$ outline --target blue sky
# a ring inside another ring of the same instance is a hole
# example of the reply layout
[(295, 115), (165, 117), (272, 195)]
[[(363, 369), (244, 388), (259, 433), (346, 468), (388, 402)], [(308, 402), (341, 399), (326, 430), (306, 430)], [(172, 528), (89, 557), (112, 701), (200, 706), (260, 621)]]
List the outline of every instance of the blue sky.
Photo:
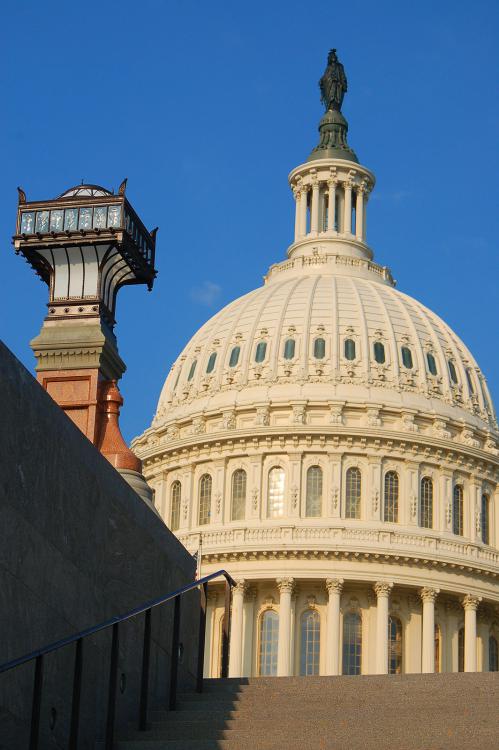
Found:
[(18, 184), (32, 200), (53, 197), (82, 179), (114, 189), (128, 176), (128, 196), (148, 227), (159, 226), (157, 251), (158, 278), (151, 295), (143, 287), (125, 288), (118, 297), (117, 330), (120, 352), (129, 368), (120, 384), (125, 400), (121, 423), (126, 439), (140, 433), (151, 421), (162, 384), (173, 360), (199, 326), (226, 303), (256, 287), (270, 264), (283, 258), (292, 238), (294, 214), (287, 173), (304, 160), (316, 142), (321, 109), (317, 85), (330, 48), (335, 46), (348, 74), (349, 90), (342, 108), (350, 124), (349, 139), (361, 162), (376, 173), (377, 185), (368, 209), (368, 238), (378, 262), (390, 266), (400, 289), (432, 308), (462, 337), (479, 362), (499, 404), (498, 309), (498, 63), (499, 5), (494, 1), (386, 2), (220, 1), (168, 0), (60, 2), (10, 2), (2, 4), (0, 84), (3, 102), (0, 147), (1, 235), (3, 239), (1, 337), (31, 371), (35, 365), (28, 341), (40, 331), (48, 291), (9, 244), (15, 227)]

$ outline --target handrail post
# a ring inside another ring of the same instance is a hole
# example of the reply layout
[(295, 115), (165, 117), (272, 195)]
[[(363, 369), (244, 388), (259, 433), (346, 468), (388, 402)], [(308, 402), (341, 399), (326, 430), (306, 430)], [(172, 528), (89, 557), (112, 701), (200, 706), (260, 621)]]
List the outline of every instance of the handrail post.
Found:
[(229, 652), (230, 617), (231, 609), (231, 585), (226, 578), (225, 584), (224, 599), (224, 614), (223, 621), (222, 644), (222, 654), (221, 677), (226, 679), (228, 676)]
[(174, 611), (172, 637), (171, 658), (170, 683), (169, 700), (169, 710), (175, 710), (176, 706), (177, 680), (179, 652), (179, 637), (180, 615), (180, 606), (181, 600), (179, 594), (174, 600)]
[(107, 710), (106, 729), (105, 750), (113, 750), (116, 701), (118, 664), (119, 648), (119, 622), (113, 623), (112, 636), (111, 657), (109, 679), (108, 702)]
[(76, 643), (75, 660), (74, 667), (73, 688), (70, 726), (70, 734), (68, 750), (77, 750), (79, 725), (81, 693), (82, 673), (83, 645), (83, 640), (81, 637)]
[(41, 709), (41, 698), (43, 679), (43, 655), (40, 655), (36, 658), (33, 691), (32, 708), (30, 736), (29, 750), (37, 750), (39, 742), (40, 711)]
[(197, 676), (197, 682), (196, 689), (198, 693), (202, 693), (203, 689), (204, 661), (206, 626), (207, 592), (208, 594), (208, 583), (204, 582), (200, 590), (200, 613), (199, 626), (198, 649)]
[(150, 648), (151, 642), (151, 609), (148, 609), (145, 614), (143, 651), (141, 683), (140, 705), (139, 714), (139, 730), (144, 732), (147, 728), (148, 693), (149, 685)]

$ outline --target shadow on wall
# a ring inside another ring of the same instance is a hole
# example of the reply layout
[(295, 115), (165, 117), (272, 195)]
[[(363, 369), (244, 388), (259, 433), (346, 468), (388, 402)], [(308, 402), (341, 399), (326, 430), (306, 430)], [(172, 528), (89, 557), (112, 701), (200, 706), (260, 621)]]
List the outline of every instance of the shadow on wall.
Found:
[[(4, 345), (0, 341), (0, 388), (2, 412), (0, 427), (0, 574), (0, 664), (129, 610), (150, 599), (163, 595), (193, 580), (196, 563), (154, 511), (141, 500)], [(45, 658), (39, 748), (67, 747), (71, 706), (75, 646), (71, 646)], [(79, 748), (91, 748), (104, 734), (112, 628), (84, 641), (82, 698)], [(0, 676), (0, 750), (28, 747), (34, 662)], [(121, 626), (120, 637), (116, 730), (138, 719), (138, 713), (144, 616)], [(150, 709), (166, 707), (174, 602), (170, 602), (152, 613)], [(184, 647), (179, 668), (179, 690), (195, 684), (199, 611), (199, 591), (194, 591), (183, 597), (180, 640)]]

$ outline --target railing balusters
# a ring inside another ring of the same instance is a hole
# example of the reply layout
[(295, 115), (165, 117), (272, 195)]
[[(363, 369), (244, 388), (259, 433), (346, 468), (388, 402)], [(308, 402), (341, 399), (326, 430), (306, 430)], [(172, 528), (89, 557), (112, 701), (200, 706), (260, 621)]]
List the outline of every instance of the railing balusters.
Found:
[(222, 638), (222, 655), (221, 678), (228, 678), (229, 652), (230, 617), (231, 608), (230, 610), (231, 600), (231, 584), (226, 579), (224, 594), (224, 612)]
[(180, 606), (181, 600), (179, 595), (174, 600), (174, 612), (172, 637), (171, 658), (170, 681), (169, 704), (169, 710), (175, 710), (176, 706), (177, 680), (179, 652), (179, 637), (180, 615)]
[(79, 638), (76, 643), (75, 660), (74, 667), (73, 688), (71, 714), (70, 729), (70, 734), (68, 750), (77, 750), (79, 725), (81, 693), (82, 673), (83, 647), (83, 639)]
[(143, 649), (142, 668), (139, 716), (139, 730), (145, 731), (147, 727), (148, 695), (149, 683), (150, 652), (151, 638), (151, 609), (147, 609), (145, 613)]
[(206, 613), (207, 603), (208, 583), (204, 582), (200, 590), (200, 616), (199, 625), (198, 648), (197, 677), (197, 683), (196, 687), (198, 694), (203, 691), (204, 658), (206, 627)]
[(107, 711), (106, 727), (105, 750), (113, 750), (116, 701), (118, 664), (119, 648), (119, 623), (113, 624), (112, 635), (111, 656), (109, 678), (108, 702)]
[(30, 739), (29, 750), (37, 750), (39, 743), (40, 714), (41, 708), (41, 699), (43, 680), (43, 654), (36, 657), (33, 691)]

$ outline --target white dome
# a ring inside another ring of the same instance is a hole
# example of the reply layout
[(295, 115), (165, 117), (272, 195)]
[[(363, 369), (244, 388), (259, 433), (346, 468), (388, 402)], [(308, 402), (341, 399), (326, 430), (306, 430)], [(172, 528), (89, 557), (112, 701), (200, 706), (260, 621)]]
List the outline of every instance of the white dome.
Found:
[[(494, 423), (492, 405), (483, 376), (470, 352), (452, 330), (436, 315), (417, 301), (395, 289), (387, 271), (366, 260), (354, 259), (355, 266), (344, 265), (345, 258), (315, 255), (315, 264), (304, 265), (303, 257), (274, 266), (264, 286), (234, 301), (209, 320), (192, 338), (175, 363), (167, 379), (159, 401), (156, 423), (184, 421), (195, 414), (265, 402), (330, 401), (371, 403), (409, 409), (464, 421), (476, 427)], [(345, 355), (345, 340), (354, 341), (354, 359), (348, 360)], [(315, 342), (318, 338), (324, 341), (324, 357), (316, 358)], [(261, 341), (266, 352), (261, 363), (256, 362), (256, 350)], [(403, 348), (410, 351), (409, 365), (412, 358), (412, 367), (403, 366)], [(284, 358), (286, 340), (295, 341), (287, 347), (289, 359)], [(240, 354), (234, 365), (236, 348)], [(379, 363), (375, 357), (376, 341), (378, 354)]]

